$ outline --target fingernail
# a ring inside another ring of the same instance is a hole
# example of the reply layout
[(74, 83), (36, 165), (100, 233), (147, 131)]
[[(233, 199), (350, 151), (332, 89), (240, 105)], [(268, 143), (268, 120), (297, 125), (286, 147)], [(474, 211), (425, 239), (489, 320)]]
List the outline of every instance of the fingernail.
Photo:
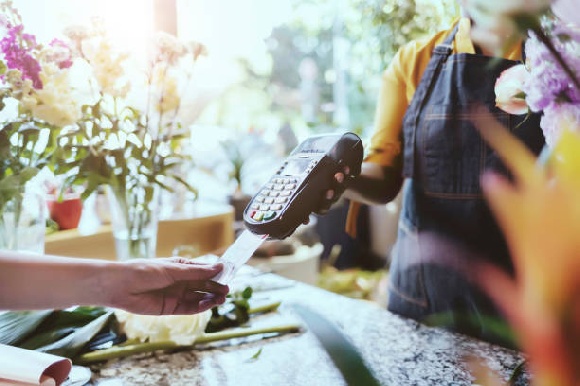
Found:
[(344, 175), (341, 173), (340, 173), (336, 175), (336, 178), (335, 178), (337, 182), (342, 183), (344, 180)]
[(328, 200), (332, 200), (334, 196), (334, 191), (330, 190), (328, 191), (327, 191), (326, 195), (326, 199)]

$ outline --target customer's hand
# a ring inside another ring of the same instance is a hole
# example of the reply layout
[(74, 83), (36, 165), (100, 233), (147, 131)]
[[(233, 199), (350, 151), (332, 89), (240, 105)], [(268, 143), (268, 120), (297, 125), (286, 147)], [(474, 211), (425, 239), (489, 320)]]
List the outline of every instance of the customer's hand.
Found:
[(229, 288), (212, 280), (224, 267), (220, 264), (204, 264), (181, 258), (174, 257), (161, 259), (142, 259), (116, 264), (102, 284), (102, 289), (107, 295), (110, 306), (138, 314), (161, 315), (194, 314), (205, 311), (224, 302)]

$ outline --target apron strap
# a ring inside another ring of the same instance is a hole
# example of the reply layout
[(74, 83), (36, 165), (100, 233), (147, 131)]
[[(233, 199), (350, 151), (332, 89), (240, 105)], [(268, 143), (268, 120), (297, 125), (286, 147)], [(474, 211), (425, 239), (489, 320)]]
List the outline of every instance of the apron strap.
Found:
[[(431, 58), (421, 80), (405, 116), (405, 121), (414, 113), (414, 124), (416, 125), (419, 118), (419, 113), (422, 107), (426, 94), (431, 88), (440, 71), (442, 66), (453, 51), (453, 40), (458, 30), (459, 22), (447, 37), (443, 43), (438, 45), (433, 49)], [(345, 226), (346, 233), (352, 238), (356, 238), (357, 232), (356, 226), (360, 207), (360, 203), (354, 201), (350, 203)], [(413, 157), (406, 157), (404, 162), (403, 173), (404, 176), (412, 175), (414, 156), (415, 130), (412, 131), (413, 138), (409, 141), (405, 140), (405, 146), (412, 144)]]
[(453, 51), (453, 41), (459, 26), (458, 22), (453, 30), (447, 37), (443, 43), (438, 45), (433, 49), (431, 58), (422, 76), (416, 91), (405, 115), (403, 126), (405, 129), (406, 138), (404, 140), (404, 156), (403, 177), (412, 177), (415, 169), (415, 146), (416, 140), (415, 136), (418, 123), (427, 96), (430, 92), (444, 64)]

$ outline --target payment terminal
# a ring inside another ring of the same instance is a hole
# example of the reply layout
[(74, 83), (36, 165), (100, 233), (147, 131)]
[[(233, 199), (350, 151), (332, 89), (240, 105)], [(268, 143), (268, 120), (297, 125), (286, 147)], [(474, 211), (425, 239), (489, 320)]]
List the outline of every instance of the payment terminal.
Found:
[(361, 139), (355, 133), (348, 132), (337, 134), (326, 134), (309, 137), (297, 146), (274, 174), (260, 189), (254, 196), (246, 208), (243, 217), (244, 223), (251, 232), (257, 235), (267, 235), (271, 238), (278, 239), (284, 239), (293, 233), (298, 226), (307, 220), (309, 215), (319, 208), (327, 190), (332, 189), (335, 183), (334, 176), (339, 171), (343, 172), (344, 166), (348, 165), (350, 169), (345, 181), (359, 175), (363, 156), (363, 147)]

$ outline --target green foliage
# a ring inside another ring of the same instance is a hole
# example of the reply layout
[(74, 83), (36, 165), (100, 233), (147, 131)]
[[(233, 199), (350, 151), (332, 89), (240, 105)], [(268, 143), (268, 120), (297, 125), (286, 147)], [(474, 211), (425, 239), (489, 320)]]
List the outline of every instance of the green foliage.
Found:
[(52, 168), (55, 162), (56, 140), (58, 129), (45, 123), (32, 120), (19, 119), (11, 122), (0, 122), (0, 213), (6, 203), (17, 195), (20, 189), (44, 167)]
[[(332, 74), (341, 70), (335, 61), (347, 60), (347, 66), (342, 69), (347, 82), (348, 107), (350, 118), (350, 130), (360, 130), (372, 123), (381, 72), (385, 69), (400, 46), (446, 27), (460, 13), (456, 0), (440, 0), (436, 1), (420, 0), (345, 0), (338, 2), (331, 0), (294, 0), (294, 14), (290, 23), (275, 30), (271, 37), (271, 53), (274, 60), (271, 82), (297, 88), (299, 81), (296, 76), (299, 63), (306, 57), (314, 59), (319, 69), (319, 78), (317, 82), (320, 92), (320, 105), (331, 105), (335, 102), (333, 94), (334, 81), (323, 78), (325, 74)], [(322, 125), (337, 125), (328, 114), (321, 110), (318, 115), (319, 122), (312, 122), (313, 126)], [(346, 46), (347, 58), (337, 58), (336, 54), (340, 55), (339, 45)]]
[(232, 179), (236, 182), (236, 191), (242, 191), (242, 170), (246, 159), (242, 153), (238, 145), (237, 141), (231, 139), (229, 140), (225, 140), (220, 142), (220, 144), (224, 150), (227, 158), (230, 162), (232, 166), (232, 169), (229, 176)]
[(52, 312), (51, 310), (46, 310), (44, 311), (13, 311), (0, 314), (0, 344), (12, 345), (16, 345), (30, 335)]
[(107, 185), (123, 196), (126, 191), (138, 187), (151, 186), (156, 184), (169, 191), (173, 190), (167, 182), (172, 179), (185, 186), (190, 192), (197, 194), (196, 190), (185, 181), (175, 172), (175, 168), (189, 157), (179, 153), (180, 144), (186, 137), (186, 133), (180, 130), (180, 127), (163, 127), (157, 137), (151, 133), (145, 116), (137, 110), (123, 105), (116, 99), (106, 99), (102, 98), (93, 106), (84, 106), (82, 120), (58, 137), (59, 148), (56, 154), (62, 161), (55, 167), (55, 173), (68, 175), (63, 188), (73, 185), (85, 185), (82, 199), (86, 198), (100, 186)]
[(228, 295), (226, 303), (212, 309), (212, 316), (204, 332), (209, 333), (220, 331), (227, 328), (240, 326), (248, 322), (250, 318), (250, 309), (249, 300), (252, 296), (254, 290), (250, 287), (246, 287), (243, 291), (238, 291)]
[(77, 307), (71, 310), (20, 311), (11, 311), (0, 315), (0, 343), (7, 344), (22, 348), (42, 351), (71, 358), (79, 354), (86, 344), (95, 335), (108, 323), (111, 312), (101, 307)]

